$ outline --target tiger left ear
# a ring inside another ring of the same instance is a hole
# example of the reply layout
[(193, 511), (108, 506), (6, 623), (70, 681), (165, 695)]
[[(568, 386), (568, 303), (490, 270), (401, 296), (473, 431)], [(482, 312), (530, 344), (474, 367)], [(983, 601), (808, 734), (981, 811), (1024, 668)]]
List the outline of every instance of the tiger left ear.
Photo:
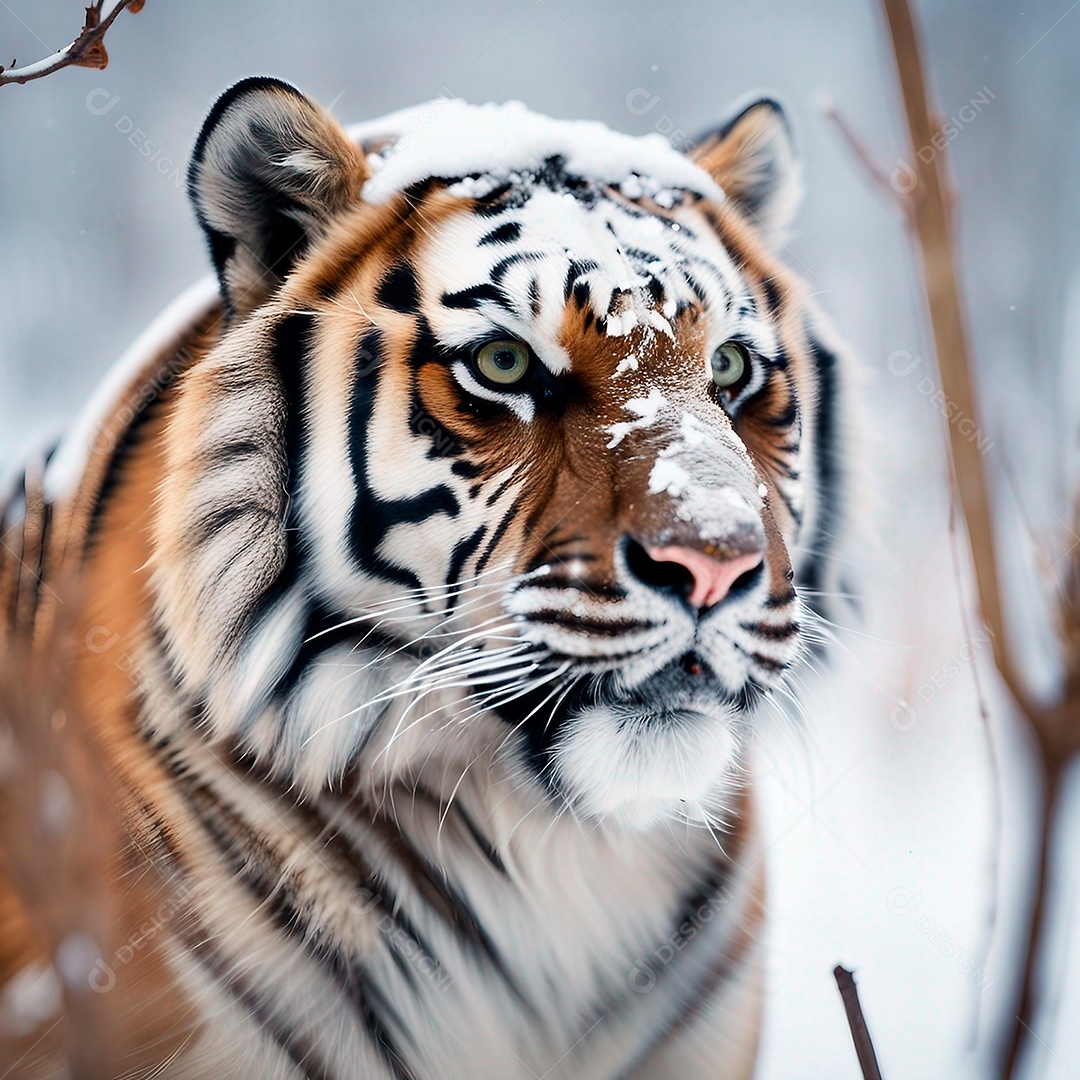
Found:
[(802, 196), (801, 172), (785, 114), (779, 103), (771, 98), (759, 98), (740, 110), (719, 128), (703, 135), (689, 152), (690, 158), (712, 176), (728, 197), (748, 218), (750, 222), (766, 233), (766, 239), (779, 240), (794, 218)]
[(289, 84), (270, 78), (251, 78), (234, 85), (218, 99), (202, 128), (188, 173), (189, 193), (208, 241), (226, 309), (231, 317), (243, 317), (268, 299), (312, 241), (324, 232), (332, 218), (357, 200), (367, 173), (363, 154), (327, 112)]

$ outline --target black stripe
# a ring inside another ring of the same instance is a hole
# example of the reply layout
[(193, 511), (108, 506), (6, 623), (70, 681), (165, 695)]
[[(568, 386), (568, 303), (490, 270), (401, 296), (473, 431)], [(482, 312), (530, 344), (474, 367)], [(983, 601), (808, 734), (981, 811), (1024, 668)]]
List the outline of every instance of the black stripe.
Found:
[(365, 647), (372, 649), (390, 645), (390, 641), (364, 623), (360, 623), (318, 603), (314, 603), (308, 612), (301, 640), (294, 654), (289, 667), (275, 684), (272, 696), (281, 705), (297, 686), (308, 666), (325, 653), (344, 643), (353, 643), (363, 637)]
[(493, 533), (489, 542), (476, 566), (476, 574), (481, 573), (493, 554), (498, 543), (509, 527), (523, 500), (520, 496), (511, 504)]
[(568, 301), (574, 289), (575, 284), (579, 278), (592, 271), (599, 269), (599, 264), (590, 259), (582, 260), (571, 259), (568, 267), (564, 285), (564, 302)]
[(234, 965), (226, 961), (214, 946), (212, 937), (204, 930), (181, 921), (175, 932), (194, 961), (201, 966), (216, 983), (243, 1006), (244, 1011), (255, 1023), (259, 1030), (272, 1040), (289, 1059), (302, 1076), (310, 1080), (336, 1080), (325, 1065), (316, 1058), (313, 1045), (294, 1030), (283, 1026), (265, 1006), (262, 999), (240, 974), (233, 970)]
[(774, 609), (786, 607), (791, 604), (796, 600), (797, 594), (795, 590), (790, 588), (783, 593), (775, 595), (770, 595), (764, 600), (763, 605), (766, 609)]
[(785, 641), (797, 635), (800, 629), (799, 623), (791, 622), (777, 626), (758, 621), (753, 623), (741, 623), (740, 627), (744, 630), (771, 641)]
[[(396, 825), (373, 816), (362, 821), (365, 828), (373, 831), (378, 841), (433, 914), (441, 918), (457, 936), (461, 944), (489, 963), (524, 1007), (533, 1012), (533, 1007), (504, 962), (496, 946), (465, 899), (450, 883), (442, 869), (430, 862), (411, 844)], [(360, 881), (375, 879), (376, 875), (362, 853), (357, 850), (350, 838), (337, 832), (333, 820), (325, 819), (311, 802), (298, 802), (250, 755), (234, 756), (233, 764), (247, 782), (258, 782), (275, 798), (290, 805), (292, 811), (304, 819), (310, 832), (319, 839), (324, 850), (350, 867)], [(395, 922), (401, 923), (404, 916), (392, 897), (383, 896)], [(356, 822), (356, 804), (349, 801), (340, 811)], [(413, 937), (433, 956), (411, 924), (406, 923)], [(327, 797), (341, 803), (335, 793), (327, 793)], [(380, 882), (386, 881), (386, 875), (377, 875)]]
[(216, 444), (207, 449), (200, 459), (207, 470), (230, 464), (238, 457), (261, 455), (264, 451), (264, 446), (250, 439), (238, 439), (234, 441)]
[(469, 309), (477, 308), (485, 301), (493, 302), (504, 308), (510, 307), (505, 294), (494, 284), (486, 282), (452, 293), (444, 293), (442, 297), (442, 304), (448, 308)]
[(539, 578), (526, 580), (518, 587), (522, 589), (575, 589), (595, 598), (612, 601), (624, 600), (628, 594), (622, 588), (601, 583), (592, 583), (575, 579), (564, 578), (560, 575), (549, 575)]
[[(280, 382), (284, 399), (283, 442), (282, 451), (287, 467), (286, 488), (288, 499), (285, 527), (286, 557), (280, 572), (264, 593), (250, 619), (240, 632), (250, 637), (253, 626), (301, 582), (306, 558), (301, 539), (298, 496), (302, 466), (308, 441), (306, 418), (306, 362), (316, 327), (315, 317), (304, 313), (293, 313), (280, 320), (274, 327), (270, 355)], [(229, 523), (229, 512), (223, 512), (220, 518), (210, 523), (211, 527), (222, 527)], [(245, 449), (256, 444), (242, 442), (234, 445)], [(258, 452), (265, 454), (268, 450), (259, 448)]]
[(276, 523), (278, 517), (256, 500), (246, 500), (235, 504), (214, 510), (208, 514), (195, 518), (189, 525), (191, 542), (201, 545), (211, 540), (214, 536), (238, 520), (248, 517), (266, 518)]
[(306, 359), (315, 332), (315, 317), (305, 313), (292, 313), (279, 321), (273, 328), (271, 358), (281, 384), (285, 403), (284, 452), (288, 470), (287, 488), (290, 500), (287, 528), (291, 535), (295, 535), (297, 525), (296, 514), (296, 500), (303, 457), (306, 445), (305, 404), (305, 387)]
[(508, 181), (499, 185), (486, 194), (477, 199), (474, 213), (480, 217), (490, 217), (497, 216), (507, 210), (507, 201), (503, 198), (511, 193), (513, 185)]
[(821, 594), (826, 588), (824, 560), (828, 557), (841, 521), (843, 490), (842, 464), (839, 457), (837, 412), (838, 406), (839, 361), (837, 356), (812, 335), (809, 342), (817, 376), (818, 389), (815, 410), (815, 468), (817, 483), (816, 501), (817, 513), (813, 535), (808, 544), (811, 555), (801, 569), (798, 585), (809, 592), (808, 602), (814, 611), (827, 617), (826, 604)]
[(745, 648), (737, 643), (733, 643), (736, 650), (740, 653), (758, 664), (774, 675), (787, 669), (789, 664), (764, 655), (750, 649)]
[(88, 523), (84, 551), (87, 555), (91, 550), (101, 523), (101, 518), (112, 495), (122, 479), (124, 467), (131, 453), (139, 443), (145, 425), (158, 415), (165, 392), (175, 381), (177, 377), (191, 359), (185, 348), (181, 348), (169, 364), (163, 382), (156, 381), (161, 373), (161, 368), (140, 390), (153, 387), (153, 396), (140, 407), (131, 422), (124, 428), (111, 451), (105, 471), (97, 492), (94, 506)]
[(520, 222), (511, 221), (498, 226), (480, 239), (479, 244), (484, 245), (514, 242), (520, 238), (521, 226)]
[(542, 253), (533, 251), (516, 252), (498, 261), (491, 269), (490, 275), (493, 282), (500, 284), (510, 268), (520, 263), (540, 260), (544, 257)]
[(766, 298), (768, 313), (776, 315), (782, 306), (782, 292), (774, 279), (768, 276), (763, 276), (760, 283)]
[(687, 283), (697, 298), (700, 303), (705, 304), (707, 297), (707, 292), (705, 288), (695, 275), (688, 270), (684, 270), (684, 276)]
[(600, 637), (618, 637), (628, 633), (653, 629), (658, 625), (635, 620), (618, 622), (607, 622), (587, 618), (567, 612), (559, 611), (529, 612), (524, 621), (547, 625), (556, 625), (571, 631), (590, 634)]
[(472, 838), (490, 865), (503, 876), (508, 876), (507, 869), (498, 852), (487, 837), (483, 835), (476, 824), (459, 803), (455, 803), (454, 808)]
[[(454, 547), (451, 555), (446, 582), (447, 587), (457, 585), (462, 570), (466, 561), (477, 549), (487, 529), (487, 525), (483, 525), (478, 528), (468, 537), (457, 542)], [(457, 597), (453, 596), (450, 605), (451, 609), (456, 606)]]
[(794, 426), (798, 418), (799, 412), (798, 400), (792, 394), (788, 403), (781, 412), (763, 418), (768, 425), (779, 428), (789, 428)]
[(486, 499), (486, 505), (489, 507), (493, 505), (518, 478), (518, 471), (516, 468), (511, 471), (510, 475), (506, 477)]
[(484, 470), (481, 465), (473, 461), (465, 459), (454, 460), (451, 466), (451, 471), (456, 475), (466, 479), (474, 479), (482, 474)]
[(416, 312), (419, 306), (419, 291), (415, 275), (411, 267), (404, 263), (393, 267), (379, 285), (376, 299), (380, 305), (393, 310), (409, 314)]
[[(444, 513), (453, 519), (461, 509), (451, 489), (443, 483), (417, 496), (385, 500), (374, 493), (368, 478), (367, 438), (374, 408), (376, 384), (373, 374), (377, 366), (364, 365), (354, 375), (349, 408), (349, 455), (356, 491), (350, 527), (350, 544), (353, 558), (362, 569), (411, 588), (420, 588), (420, 581), (412, 571), (387, 561), (378, 550), (390, 529), (399, 524), (421, 522), (436, 514)], [(382, 354), (382, 337), (378, 329), (370, 328), (361, 339), (357, 350), (371, 356)]]
[[(212, 790), (198, 780), (172, 755), (164, 755), (165, 765), (178, 781), (176, 785), (234, 877), (249, 890), (280, 933), (303, 949), (333, 980), (361, 1014), (368, 1034), (390, 1071), (401, 1080), (413, 1077), (389, 1032), (388, 1021), (405, 1034), (408, 1029), (382, 993), (363, 972), (361, 958), (345, 954), (340, 947), (327, 942), (302, 906), (293, 902), (282, 884), (286, 874), (280, 866), (265, 867), (258, 858), (271, 856), (267, 850), (253, 852), (236, 833), (237, 828), (251, 836), (255, 831), (222, 802)], [(388, 918), (419, 945), (427, 956), (439, 963), (428, 945), (417, 933), (382, 884), (372, 876), (361, 877), (361, 883), (372, 885), (368, 890), (382, 918)], [(415, 985), (418, 974), (390, 943), (386, 949), (401, 974)], [(226, 826), (231, 818), (234, 824), (231, 831)]]

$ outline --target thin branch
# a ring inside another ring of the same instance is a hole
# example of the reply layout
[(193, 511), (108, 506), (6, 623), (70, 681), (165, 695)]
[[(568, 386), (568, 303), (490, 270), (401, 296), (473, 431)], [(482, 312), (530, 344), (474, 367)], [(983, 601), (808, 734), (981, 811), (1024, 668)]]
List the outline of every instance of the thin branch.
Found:
[(108, 56), (104, 44), (104, 36), (122, 10), (127, 9), (134, 13), (142, 9), (145, 0), (98, 0), (85, 9), (85, 20), (79, 35), (67, 46), (37, 62), (18, 68), (5, 69), (0, 65), (0, 86), (17, 83), (22, 84), (44, 77), (65, 67), (76, 66), (104, 69), (108, 63)]
[[(1006, 634), (987, 480), (977, 444), (950, 423), (948, 432), (953, 478), (966, 524), (981, 611), (991, 635), (994, 661), (1004, 683), (1023, 713), (1039, 747), (1044, 772), (1039, 859), (1017, 1017), (1001, 1075), (1014, 1077), (1033, 1014), (1035, 974), (1044, 932), (1050, 841), (1064, 770), (1080, 748), (1080, 609), (1075, 605), (1076, 588), (1069, 588), (1058, 612), (1067, 673), (1057, 705), (1044, 706), (1031, 695), (1020, 675)], [(946, 155), (942, 149), (926, 163), (918, 153), (912, 152), (912, 183), (905, 197), (912, 210), (908, 217), (915, 233), (922, 261), (926, 294), (943, 393), (957, 411), (977, 420), (951, 224), (953, 196), (946, 173)], [(912, 149), (935, 145), (936, 122), (928, 103), (923, 63), (909, 0), (882, 0), (888, 22)], [(1077, 554), (1072, 556), (1072, 585), (1079, 581)]]
[[(914, 181), (908, 198), (923, 265), (929, 311), (944, 395), (964, 416), (976, 417), (965, 322), (961, 308), (951, 223), (951, 200), (944, 170), (945, 153), (938, 153), (927, 165), (912, 151)], [(998, 566), (987, 485), (977, 443), (963, 436), (956, 425), (948, 425), (957, 488), (968, 531), (983, 618), (992, 632), (994, 660), (1007, 686), (1026, 713), (1033, 705), (1009, 653), (998, 583)], [(926, 93), (923, 65), (912, 16), (907, 0), (882, 0), (889, 23), (912, 148), (931, 146), (935, 132)]]
[(833, 122), (854, 157), (860, 162), (869, 178), (906, 216), (910, 215), (910, 206), (903, 192), (894, 187), (885, 171), (874, 158), (859, 135), (833, 104), (829, 101), (823, 109), (825, 117)]
[(882, 1080), (881, 1074), (873, 1044), (862, 1009), (852, 971), (848, 970), (838, 964), (833, 971), (844, 1005), (849, 1027), (864, 1080)]

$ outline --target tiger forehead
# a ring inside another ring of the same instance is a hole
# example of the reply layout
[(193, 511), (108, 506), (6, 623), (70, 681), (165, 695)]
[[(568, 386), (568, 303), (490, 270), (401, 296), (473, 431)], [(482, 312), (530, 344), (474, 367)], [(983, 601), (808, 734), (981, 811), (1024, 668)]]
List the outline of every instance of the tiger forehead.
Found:
[(568, 311), (579, 312), (585, 326), (608, 338), (624, 338), (638, 327), (672, 337), (674, 318), (689, 307), (725, 312), (737, 287), (737, 273), (718, 243), (709, 244), (695, 222), (647, 211), (611, 190), (565, 191), (538, 188), (492, 213), (487, 207), (456, 215), (422, 239), (417, 256), (431, 319), (439, 337), (449, 348), (465, 347), (494, 329), (529, 341), (556, 375), (571, 367), (564, 331)]
[[(463, 196), (452, 186), (430, 185), (422, 197), (399, 201), (398, 205), (362, 209), (338, 230), (338, 238), (297, 275), (336, 312), (351, 313), (393, 332), (398, 314), (409, 317), (400, 329), (411, 336), (421, 315), (431, 340), (452, 353), (500, 335), (526, 341), (555, 376), (581, 363), (582, 342), (591, 356), (607, 355), (615, 365), (629, 356), (640, 361), (641, 343), (680, 343), (679, 353), (698, 356), (755, 314), (753, 296), (712, 221), (687, 197), (669, 209), (650, 209), (610, 187), (581, 184), (563, 188), (535, 185), (512, 190), (493, 203)], [(710, 325), (706, 343), (684, 331), (704, 313)]]

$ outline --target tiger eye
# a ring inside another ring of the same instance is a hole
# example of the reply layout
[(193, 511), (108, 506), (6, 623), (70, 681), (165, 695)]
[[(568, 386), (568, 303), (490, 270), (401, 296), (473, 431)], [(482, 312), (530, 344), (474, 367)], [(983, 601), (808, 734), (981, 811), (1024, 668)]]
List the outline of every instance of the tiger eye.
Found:
[(712, 381), (721, 389), (731, 388), (743, 378), (749, 367), (749, 357), (745, 346), (735, 341), (729, 341), (720, 345), (714, 352), (711, 358)]
[(476, 366), (480, 373), (491, 382), (500, 385), (509, 385), (519, 382), (528, 371), (530, 359), (529, 349), (523, 343), (512, 340), (497, 340), (486, 344), (480, 348), (476, 355)]

